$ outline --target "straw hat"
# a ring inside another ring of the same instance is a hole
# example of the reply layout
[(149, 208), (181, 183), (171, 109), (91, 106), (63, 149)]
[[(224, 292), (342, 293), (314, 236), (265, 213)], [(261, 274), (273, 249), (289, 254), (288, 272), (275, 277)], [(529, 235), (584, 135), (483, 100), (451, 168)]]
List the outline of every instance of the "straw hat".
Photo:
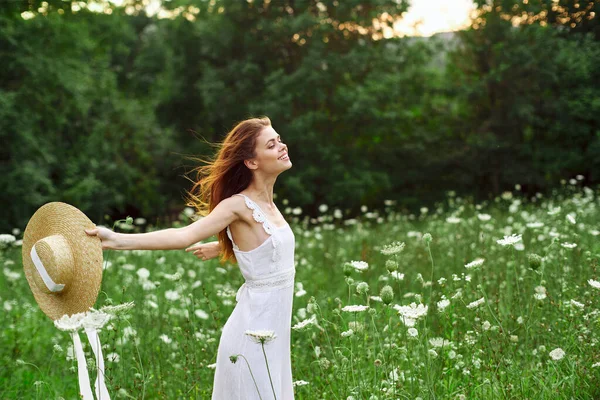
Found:
[(63, 316), (88, 311), (95, 303), (101, 286), (103, 255), (100, 237), (87, 235), (83, 229), (95, 229), (95, 224), (80, 210), (68, 204), (60, 202), (50, 202), (40, 207), (31, 218), (24, 232), (22, 247), (22, 253), (24, 272), (36, 301), (44, 313), (54, 321)]

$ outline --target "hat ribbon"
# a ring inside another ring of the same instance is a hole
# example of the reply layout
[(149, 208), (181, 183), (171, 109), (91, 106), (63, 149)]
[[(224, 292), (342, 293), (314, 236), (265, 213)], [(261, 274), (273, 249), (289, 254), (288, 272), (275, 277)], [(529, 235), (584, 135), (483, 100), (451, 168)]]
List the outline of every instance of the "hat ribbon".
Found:
[[(107, 389), (104, 378), (104, 364), (100, 340), (96, 328), (86, 326), (85, 331), (96, 359), (97, 373), (95, 384), (95, 389), (96, 399), (101, 400), (110, 400), (110, 396)], [(79, 335), (77, 329), (70, 332), (74, 345), (74, 350), (76, 357), (78, 368), (78, 374), (80, 393), (83, 400), (95, 400), (92, 393), (86, 361)]]
[(47, 287), (51, 292), (58, 292), (62, 291), (65, 285), (63, 284), (56, 284), (49, 275), (38, 255), (34, 245), (31, 250), (30, 255), (33, 262), (37, 270), (43, 281)]

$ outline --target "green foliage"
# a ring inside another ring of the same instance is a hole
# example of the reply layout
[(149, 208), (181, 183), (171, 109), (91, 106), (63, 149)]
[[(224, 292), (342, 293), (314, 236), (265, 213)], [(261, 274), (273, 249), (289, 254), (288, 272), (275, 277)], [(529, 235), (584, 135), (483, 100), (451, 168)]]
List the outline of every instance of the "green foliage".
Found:
[[(183, 174), (194, 166), (186, 164), (185, 155), (207, 156), (214, 151), (197, 137), (216, 142), (238, 121), (250, 116), (268, 115), (289, 147), (294, 166), (277, 184), (277, 194), (314, 217), (320, 204), (331, 204), (355, 213), (363, 203), (373, 209), (382, 206), (382, 199), (392, 199), (411, 209), (431, 204), (450, 189), (482, 199), (519, 184), (530, 194), (548, 191), (561, 178), (582, 174), (590, 184), (598, 181), (600, 153), (600, 67), (600, 46), (594, 28), (598, 18), (564, 30), (559, 13), (549, 14), (546, 27), (533, 22), (550, 0), (528, 5), (507, 1), (490, 8), (482, 1), (474, 26), (450, 39), (383, 38), (384, 28), (408, 10), (408, 1), (300, 1), (174, 0), (163, 4), (179, 16), (169, 20), (125, 12), (142, 4), (136, 0), (126, 1), (124, 7), (111, 6), (112, 15), (72, 10), (71, 2), (50, 1), (40, 13), (41, 1), (5, 4), (0, 11), (0, 140), (1, 206), (8, 216), (0, 221), (0, 232), (23, 227), (36, 208), (48, 201), (59, 200), (75, 204), (99, 224), (106, 213), (118, 218), (126, 213), (152, 220), (182, 207)], [(518, 29), (505, 19), (522, 9), (533, 14)], [(19, 16), (26, 10), (36, 17), (25, 20)], [(588, 14), (590, 2), (580, 2)]]

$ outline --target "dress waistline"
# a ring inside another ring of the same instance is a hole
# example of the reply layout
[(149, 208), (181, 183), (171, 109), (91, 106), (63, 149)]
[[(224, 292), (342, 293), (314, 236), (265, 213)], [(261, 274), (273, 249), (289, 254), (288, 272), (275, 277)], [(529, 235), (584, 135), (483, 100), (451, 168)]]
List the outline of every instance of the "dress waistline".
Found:
[(254, 279), (246, 279), (244, 283), (241, 285), (236, 294), (236, 301), (238, 301), (243, 292), (249, 288), (258, 291), (263, 292), (286, 287), (294, 283), (295, 272), (295, 268), (279, 273), (273, 274), (265, 277)]

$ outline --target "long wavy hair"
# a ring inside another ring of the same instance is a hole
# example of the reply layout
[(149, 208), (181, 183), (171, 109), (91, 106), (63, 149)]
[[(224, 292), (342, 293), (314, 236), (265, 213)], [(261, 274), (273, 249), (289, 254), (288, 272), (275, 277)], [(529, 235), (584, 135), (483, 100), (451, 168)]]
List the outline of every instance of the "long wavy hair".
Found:
[[(237, 123), (227, 134), (223, 141), (216, 144), (218, 150), (216, 156), (206, 159), (191, 156), (192, 160), (207, 164), (194, 168), (191, 172), (196, 172), (196, 178), (190, 191), (186, 191), (186, 205), (195, 209), (197, 214), (204, 216), (208, 215), (222, 200), (242, 191), (249, 186), (252, 180), (252, 172), (244, 165), (244, 160), (256, 157), (255, 149), (257, 138), (264, 128), (271, 126), (271, 121), (268, 117), (250, 118)], [(220, 262), (222, 264), (229, 260), (237, 263), (233, 250), (233, 246), (227, 235), (225, 229), (217, 234), (222, 251)]]

